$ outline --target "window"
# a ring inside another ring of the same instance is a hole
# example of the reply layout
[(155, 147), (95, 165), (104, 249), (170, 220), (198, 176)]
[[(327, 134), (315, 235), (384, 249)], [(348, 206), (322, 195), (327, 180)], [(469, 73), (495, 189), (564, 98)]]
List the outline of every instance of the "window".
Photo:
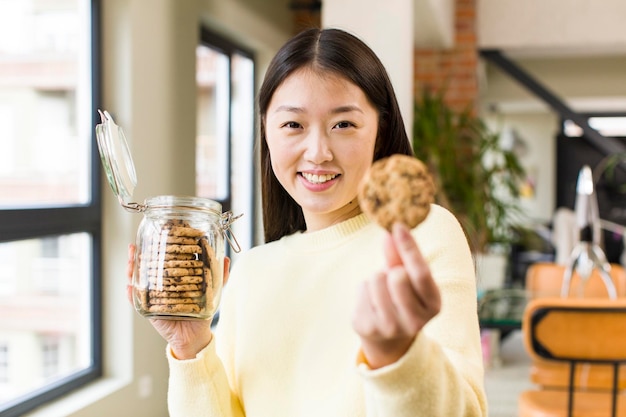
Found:
[(53, 378), (59, 374), (59, 362), (60, 350), (58, 340), (53, 337), (45, 337), (42, 341), (42, 375), (44, 379)]
[(201, 30), (201, 43), (197, 48), (197, 110), (196, 171), (196, 192), (198, 196), (210, 198), (221, 203), (224, 211), (230, 210), (236, 215), (245, 214), (233, 224), (232, 232), (243, 249), (252, 247), (254, 216), (253, 206), (254, 198), (253, 153), (254, 145), (254, 62), (251, 54), (231, 43), (205, 30)]
[(0, 413), (3, 417), (18, 416), (101, 375), (99, 299), (101, 221), (99, 163), (94, 137), (98, 91), (97, 73), (99, 0), (60, 0), (52, 2), (32, 0), (0, 0), (0, 155), (0, 318)]
[[(626, 116), (593, 116), (588, 118), (589, 127), (590, 126), (595, 129), (604, 136), (609, 137), (626, 137)], [(573, 137), (578, 137), (583, 135), (582, 129), (571, 120), (565, 120), (563, 124), (563, 129), (566, 136)]]
[(8, 346), (0, 344), (0, 386), (3, 390), (8, 389), (9, 375), (9, 357)]

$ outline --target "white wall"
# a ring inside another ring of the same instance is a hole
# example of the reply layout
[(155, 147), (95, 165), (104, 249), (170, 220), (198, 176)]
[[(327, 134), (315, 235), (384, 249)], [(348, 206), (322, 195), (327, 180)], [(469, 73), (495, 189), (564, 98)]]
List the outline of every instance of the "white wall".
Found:
[[(384, 2), (376, 1), (350, 0), (334, 0), (323, 3), (322, 12), (322, 26), (340, 28), (348, 31), (356, 35), (373, 49), (386, 68), (394, 88), (404, 120), (406, 129), (409, 135), (412, 131), (413, 109), (413, 66), (414, 32), (413, 20), (414, 16), (413, 0), (389, 0)], [(360, 10), (367, 10), (367, 13), (356, 12)]]
[(477, 6), (479, 47), (484, 48), (535, 50), (541, 49), (561, 53), (565, 51), (597, 51), (617, 50), (626, 51), (626, 33), (623, 29), (623, 21), (626, 14), (626, 3), (622, 0), (528, 0), (524, 1), (514, 0), (477, 0)]

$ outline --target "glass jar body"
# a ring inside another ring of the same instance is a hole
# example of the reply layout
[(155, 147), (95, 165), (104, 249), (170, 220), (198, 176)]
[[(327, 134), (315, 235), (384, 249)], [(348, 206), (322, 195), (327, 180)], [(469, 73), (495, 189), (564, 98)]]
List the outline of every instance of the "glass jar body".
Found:
[(145, 317), (177, 319), (196, 319), (207, 320), (212, 318), (218, 306), (222, 288), (224, 259), (224, 235), (221, 220), (221, 204), (208, 199), (195, 197), (160, 196), (147, 200), (144, 215), (137, 232), (136, 244), (137, 248), (135, 258), (133, 276), (133, 299), (136, 310)]

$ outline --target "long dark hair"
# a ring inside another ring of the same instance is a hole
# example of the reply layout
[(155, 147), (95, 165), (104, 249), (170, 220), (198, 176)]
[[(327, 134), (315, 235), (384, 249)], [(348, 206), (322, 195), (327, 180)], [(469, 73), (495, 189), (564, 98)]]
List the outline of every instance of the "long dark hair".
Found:
[(272, 170), (268, 146), (266, 140), (265, 118), (269, 104), (275, 91), (288, 76), (300, 68), (308, 67), (321, 72), (331, 72), (346, 78), (362, 89), (368, 99), (377, 110), (379, 115), (379, 124), (373, 161), (398, 153), (409, 155), (413, 154), (393, 88), (385, 68), (372, 50), (363, 42), (356, 37), (344, 31), (336, 29), (309, 29), (299, 33), (285, 44), (274, 57), (269, 66), (259, 93), (260, 133), (260, 156), (262, 183), (262, 201), (265, 241), (270, 242), (298, 231), (306, 230), (305, 220), (300, 206), (295, 202), (278, 181)]

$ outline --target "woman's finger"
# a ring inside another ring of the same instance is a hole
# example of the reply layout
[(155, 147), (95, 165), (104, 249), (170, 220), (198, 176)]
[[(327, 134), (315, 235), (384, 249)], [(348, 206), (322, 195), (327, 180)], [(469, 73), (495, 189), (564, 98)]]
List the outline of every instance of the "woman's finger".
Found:
[(435, 282), (432, 277), (430, 270), (421, 253), (417, 244), (410, 233), (409, 229), (404, 225), (400, 223), (395, 223), (392, 229), (392, 236), (400, 257), (404, 266), (408, 273), (416, 293), (425, 307), (429, 307), (429, 310), (434, 308), (438, 311), (440, 300), (439, 290)]
[(415, 277), (420, 275), (426, 267), (426, 264), (422, 257), (417, 244), (406, 225), (399, 223), (395, 223), (392, 228), (392, 239), (398, 255), (410, 276)]
[(386, 261), (388, 269), (402, 264), (402, 260), (399, 254), (394, 241), (393, 237), (390, 233), (386, 233), (384, 242), (383, 246)]
[(387, 282), (387, 275), (383, 273), (378, 273), (372, 280), (368, 282), (369, 297), (374, 310), (378, 328), (381, 335), (391, 338), (397, 336), (401, 328), (396, 315), (396, 309), (389, 293)]
[(387, 279), (389, 295), (395, 307), (397, 316), (401, 326), (407, 335), (415, 335), (423, 326), (430, 317), (418, 296), (405, 269), (401, 267), (397, 267), (388, 271)]
[(225, 256), (224, 261), (223, 281), (223, 285), (225, 286), (229, 278), (229, 274), (230, 258)]
[(128, 253), (127, 274), (127, 279), (129, 283), (131, 282), (133, 273), (135, 252), (136, 249), (134, 244), (129, 244), (128, 247)]
[(133, 304), (132, 293), (132, 280), (134, 268), (134, 261), (136, 248), (134, 244), (129, 244), (128, 249), (128, 253), (127, 276), (127, 282), (126, 289), (127, 297), (130, 303)]

